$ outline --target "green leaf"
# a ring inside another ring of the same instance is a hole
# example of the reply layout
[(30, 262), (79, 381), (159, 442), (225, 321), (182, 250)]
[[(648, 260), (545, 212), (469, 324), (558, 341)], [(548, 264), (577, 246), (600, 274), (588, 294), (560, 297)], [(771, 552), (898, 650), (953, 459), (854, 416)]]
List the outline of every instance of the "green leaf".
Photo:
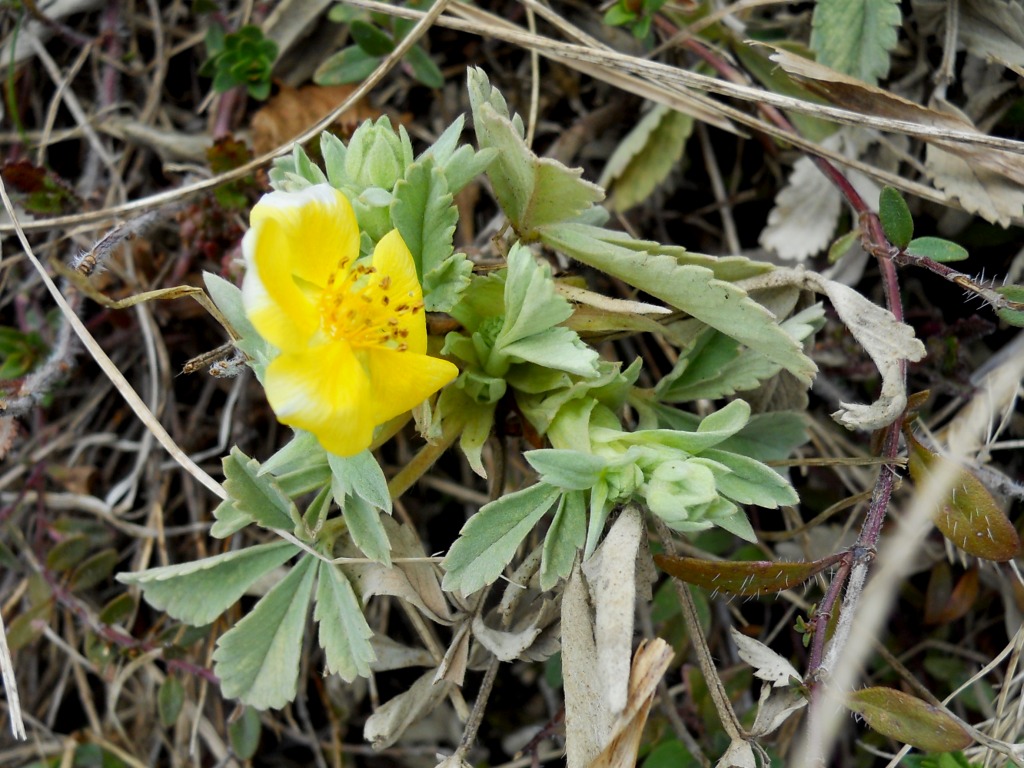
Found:
[(322, 86), (348, 84), (363, 81), (375, 70), (380, 63), (380, 57), (372, 56), (357, 46), (351, 46), (329, 57), (318, 66), (313, 76), (314, 83)]
[(578, 552), (585, 544), (587, 517), (585, 499), (583, 493), (568, 493), (563, 495), (547, 533), (543, 544), (540, 571), (540, 585), (543, 592), (552, 589), (559, 579), (566, 578), (571, 571)]
[(799, 502), (799, 498), (790, 484), (780, 475), (769, 467), (756, 460), (738, 454), (716, 449), (703, 451), (696, 461), (707, 459), (717, 462), (729, 468), (731, 472), (716, 475), (716, 486), (719, 493), (740, 504), (752, 504), (766, 508), (774, 509), (782, 505), (792, 505)]
[(1020, 553), (1021, 543), (1016, 529), (984, 485), (974, 474), (925, 448), (911, 433), (907, 437), (909, 447), (908, 468), (914, 483), (920, 485), (926, 482), (932, 473), (948, 474), (954, 472), (957, 476), (952, 491), (936, 514), (935, 524), (946, 538), (969, 554), (988, 560), (999, 562), (1009, 561)]
[(463, 254), (454, 254), (453, 241), (458, 215), (444, 173), (430, 156), (415, 162), (405, 170), (405, 178), (396, 183), (391, 209), (392, 220), (412, 254), (423, 285), (425, 307), (427, 311), (446, 311), (454, 306), (462, 292), (469, 285), (472, 266)]
[[(526, 246), (516, 243), (508, 253), (508, 273), (504, 289), (505, 312), (504, 322), (494, 341), (494, 353), (587, 377), (598, 376), (596, 351), (584, 344), (575, 333), (564, 327), (554, 327), (572, 314), (572, 305), (557, 293), (548, 265), (539, 263)], [(491, 370), (497, 376), (505, 371)]]
[(524, 489), (504, 496), (484, 506), (466, 522), (442, 563), (446, 573), (441, 587), (447, 591), (459, 591), (467, 595), (494, 581), (513, 557), (518, 546), (561, 495), (561, 490), (539, 483)]
[[(1024, 309), (1009, 307), (997, 307), (996, 312), (998, 317), (1008, 324), (1017, 327), (1024, 327)], [(1006, 299), (1017, 304), (1024, 306), (1024, 286), (1018, 285), (1007, 285), (996, 288), (995, 290)]]
[(429, 88), (438, 89), (443, 88), (445, 82), (443, 73), (423, 48), (415, 44), (406, 54), (405, 59), (412, 71), (414, 77), (421, 83)]
[(386, 566), (391, 565), (389, 540), (380, 518), (381, 513), (377, 507), (373, 506), (360, 497), (356, 496), (339, 497), (335, 491), (335, 498), (341, 508), (348, 529), (354, 543), (367, 557)]
[(219, 639), (213, 656), (215, 673), (220, 678), (222, 693), (226, 698), (236, 698), (258, 709), (280, 708), (295, 698), (307, 613), (318, 559), (304, 555), (292, 569), (290, 573), (258, 602), (252, 611)]
[(212, 300), (239, 338), (234, 342), (237, 348), (255, 361), (268, 358), (268, 345), (258, 333), (247, 317), (242, 300), (241, 291), (237, 286), (210, 272), (204, 272), (203, 277), (206, 289)]
[(363, 20), (353, 20), (349, 26), (349, 31), (353, 39), (364, 52), (370, 56), (381, 57), (388, 55), (394, 50), (395, 45), (390, 36), (373, 25)]
[(891, 243), (901, 250), (907, 248), (911, 241), (914, 228), (913, 219), (908, 206), (899, 191), (893, 187), (885, 186), (881, 191), (879, 201), (879, 216), (885, 235)]
[(839, 559), (838, 555), (812, 562), (734, 561), (712, 561), (695, 558), (655, 555), (654, 560), (658, 567), (678, 579), (711, 591), (717, 591), (743, 596), (755, 596), (775, 593), (798, 586), (834, 564)]
[(922, 237), (911, 240), (906, 249), (910, 255), (927, 257), (941, 263), (966, 260), (969, 256), (968, 250), (959, 245), (946, 239), (935, 237)]
[(614, 276), (688, 313), (697, 319), (759, 352), (773, 362), (788, 370), (804, 383), (809, 383), (817, 367), (803, 352), (799, 343), (781, 327), (769, 311), (749, 298), (745, 291), (717, 277), (709, 267), (680, 263), (675, 257), (652, 250), (634, 250), (622, 236), (588, 224), (564, 223), (556, 227), (544, 228), (538, 234), (543, 242), (581, 262)]
[(176, 675), (168, 674), (158, 690), (157, 702), (159, 718), (164, 728), (169, 728), (174, 725), (181, 711), (184, 701), (184, 689), (180, 680)]
[(873, 85), (888, 74), (890, 65), (889, 53), (897, 44), (899, 27), (902, 21), (899, 0), (817, 0), (812, 20), (813, 29), (810, 40), (811, 47), (817, 55), (818, 62), (846, 74), (851, 75)]
[(525, 145), (521, 119), (511, 119), (503, 97), (491, 87), (482, 70), (473, 67), (468, 73), (469, 91), (478, 143), (481, 149), (494, 148), (499, 152), (487, 171), (495, 196), (516, 232), (525, 240), (531, 240), (535, 228), (572, 219), (603, 198), (603, 191), (597, 186), (582, 179), (582, 169), (571, 169), (549, 158), (539, 158)]
[(225, 476), (224, 486), (235, 509), (246, 515), (254, 522), (266, 528), (291, 530), (299, 518), (298, 512), (293, 502), (283, 494), (271, 478), (260, 474), (260, 464), (255, 459), (251, 459), (234, 446), (222, 462)]
[(331, 185), (340, 190), (345, 190), (351, 183), (346, 168), (347, 149), (343, 142), (336, 136), (328, 131), (321, 133), (320, 146), (327, 178)]
[(435, 163), (444, 173), (448, 192), (453, 195), (457, 193), (473, 179), (486, 170), (498, 153), (493, 148), (479, 151), (468, 145), (457, 145), (465, 122), (461, 114), (442, 134), (433, 145), (423, 152), (416, 160), (422, 161), (428, 158), (434, 158)]
[(73, 534), (54, 545), (47, 554), (46, 561), (47, 568), (58, 573), (72, 569), (87, 556), (94, 546), (93, 539), (85, 534)]
[(345, 496), (357, 496), (369, 504), (390, 514), (392, 509), (392, 503), (384, 473), (371, 451), (366, 450), (356, 455), (345, 458), (330, 454), (328, 460), (332, 475), (332, 490), (340, 506)]
[(314, 615), (319, 627), (319, 642), (325, 653), (327, 670), (342, 677), (348, 683), (359, 677), (368, 677), (370, 673), (370, 663), (377, 659), (369, 641), (374, 632), (366, 622), (358, 599), (349, 581), (337, 566), (321, 561)]
[(608, 160), (598, 183), (602, 187), (612, 189), (608, 207), (616, 211), (624, 211), (645, 200), (669, 175), (676, 163), (682, 158), (686, 143), (693, 130), (694, 120), (692, 116), (684, 114), (661, 104), (655, 104), (620, 142)]
[(154, 568), (135, 573), (119, 573), (116, 578), (120, 582), (139, 586), (147, 602), (178, 620), (196, 626), (204, 625), (212, 621), (238, 600), (253, 583), (294, 556), (300, 550), (289, 542), (279, 541), (272, 543), (258, 545), (191, 562)]
[(95, 586), (109, 578), (120, 557), (116, 549), (110, 548), (105, 548), (82, 562), (75, 568), (69, 581), (69, 587), (73, 590), (84, 590)]
[(239, 717), (228, 723), (228, 734), (232, 749), (235, 755), (243, 761), (249, 761), (255, 754), (259, 745), (262, 727), (258, 711), (254, 708), (246, 707)]
[(602, 457), (580, 451), (559, 449), (542, 449), (525, 452), (524, 457), (538, 473), (542, 482), (566, 490), (588, 490), (598, 482), (607, 466), (607, 461)]
[(947, 752), (966, 748), (974, 741), (960, 722), (947, 712), (918, 698), (894, 689), (879, 687), (860, 689), (848, 695), (846, 704), (852, 711), (860, 715), (872, 729), (886, 736), (928, 752)]

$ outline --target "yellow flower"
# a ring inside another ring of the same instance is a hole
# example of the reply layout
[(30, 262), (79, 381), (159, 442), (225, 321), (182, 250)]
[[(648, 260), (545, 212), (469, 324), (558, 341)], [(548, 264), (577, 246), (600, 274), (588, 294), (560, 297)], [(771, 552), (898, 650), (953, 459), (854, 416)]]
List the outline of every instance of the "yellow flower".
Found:
[(316, 185), (297, 192), (271, 192), (255, 204), (242, 246), (247, 268), (242, 291), (246, 313), (256, 330), (280, 352), (266, 367), (264, 384), (269, 403), (282, 423), (312, 432), (327, 451), (342, 456), (352, 456), (370, 446), (375, 427), (414, 407), (456, 377), (459, 369), (448, 361), (428, 356), (426, 326), (421, 289), (411, 254), (396, 229), (380, 239), (369, 263), (358, 261), (360, 233), (351, 205), (342, 193), (328, 185)]

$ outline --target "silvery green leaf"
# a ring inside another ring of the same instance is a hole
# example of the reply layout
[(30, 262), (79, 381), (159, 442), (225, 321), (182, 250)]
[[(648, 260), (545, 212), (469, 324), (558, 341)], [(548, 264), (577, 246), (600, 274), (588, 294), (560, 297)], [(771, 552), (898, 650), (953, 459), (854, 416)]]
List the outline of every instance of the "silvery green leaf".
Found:
[(269, 356), (269, 347), (249, 321), (244, 308), (241, 291), (237, 286), (210, 272), (204, 272), (203, 276), (207, 291), (215, 304), (239, 338), (234, 343), (239, 350), (254, 360), (265, 359)]
[(345, 496), (357, 496), (373, 506), (390, 514), (393, 507), (384, 472), (370, 450), (366, 450), (352, 457), (341, 457), (331, 454), (327, 457), (333, 480), (333, 489), (337, 502), (341, 504)]
[(592, 454), (574, 450), (541, 449), (526, 452), (524, 456), (529, 463), (539, 474), (542, 482), (566, 490), (588, 490), (599, 480), (608, 463), (604, 458)]
[(263, 463), (258, 472), (260, 476), (268, 474), (276, 476), (308, 467), (311, 464), (319, 465), (327, 463), (327, 455), (314, 435), (310, 432), (296, 429), (292, 438), (289, 442)]
[(120, 582), (139, 586), (148, 603), (178, 620), (196, 626), (202, 626), (212, 621), (238, 600), (253, 583), (298, 553), (298, 548), (284, 540), (272, 543), (257, 545), (211, 557), (185, 563), (154, 568), (134, 573), (119, 573), (116, 578)]
[(280, 489), (271, 477), (259, 474), (259, 462), (248, 457), (236, 447), (232, 447), (230, 454), (222, 462), (225, 476), (224, 487), (233, 505), (238, 511), (247, 515), (256, 523), (266, 528), (291, 530), (299, 520), (298, 512), (294, 504)]
[(369, 641), (374, 633), (365, 620), (359, 600), (344, 573), (335, 565), (321, 561), (319, 565), (319, 574), (314, 615), (319, 627), (319, 642), (325, 653), (328, 671), (338, 675), (348, 683), (358, 677), (369, 677), (370, 665), (377, 658)]
[(720, 493), (741, 504), (750, 504), (773, 509), (779, 506), (796, 504), (799, 500), (797, 494), (786, 480), (771, 468), (753, 459), (738, 454), (720, 450), (712, 449), (703, 452), (697, 460), (708, 459), (729, 467), (731, 472), (717, 475), (717, 486)]
[(568, 577), (578, 553), (585, 543), (587, 513), (584, 493), (568, 493), (563, 495), (544, 540), (540, 571), (540, 588), (545, 591), (552, 589), (559, 579)]
[(323, 157), (327, 178), (330, 184), (338, 189), (343, 190), (349, 187), (351, 182), (345, 169), (345, 164), (347, 149), (342, 141), (336, 136), (328, 131), (324, 131), (321, 135), (321, 153)]
[(281, 708), (295, 698), (307, 615), (318, 559), (305, 555), (291, 570), (287, 577), (270, 590), (241, 621), (219, 639), (213, 657), (215, 674), (220, 678), (222, 694), (227, 698), (237, 698), (256, 709)]
[(335, 497), (342, 509), (342, 513), (353, 541), (356, 545), (368, 558), (386, 565), (391, 565), (390, 546), (386, 532), (381, 522), (379, 508), (372, 505), (359, 496), (349, 495), (342, 501), (335, 490)]
[(466, 522), (442, 563), (446, 572), (442, 586), (447, 591), (459, 591), (467, 595), (494, 581), (513, 557), (518, 546), (561, 495), (561, 490), (542, 483), (504, 496), (484, 506)]

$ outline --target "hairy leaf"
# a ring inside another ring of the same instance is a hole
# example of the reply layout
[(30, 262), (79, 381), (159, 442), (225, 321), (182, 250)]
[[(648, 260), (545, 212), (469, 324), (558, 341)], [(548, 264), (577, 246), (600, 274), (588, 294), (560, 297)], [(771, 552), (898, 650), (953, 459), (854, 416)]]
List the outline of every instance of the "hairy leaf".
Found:
[(466, 522), (442, 563), (446, 572), (442, 586), (447, 591), (460, 591), (464, 594), (470, 594), (498, 578), (504, 568), (510, 561), (519, 545), (540, 519), (554, 504), (561, 494), (561, 490), (543, 483), (538, 484), (504, 496), (484, 506)]
[(328, 462), (332, 475), (332, 490), (339, 505), (341, 505), (345, 496), (357, 496), (369, 504), (390, 514), (392, 506), (386, 478), (379, 464), (370, 451), (366, 450), (352, 457), (341, 457), (334, 455), (328, 455)]
[(685, 582), (710, 590), (745, 596), (754, 596), (779, 592), (799, 585), (834, 564), (838, 559), (838, 555), (811, 562), (731, 561), (712, 561), (687, 557), (675, 557), (663, 555), (654, 555), (656, 566)]
[(886, 736), (928, 752), (947, 752), (965, 748), (973, 742), (972, 737), (958, 721), (944, 710), (913, 696), (894, 689), (879, 687), (871, 687), (852, 692), (847, 698), (847, 706), (862, 717), (872, 729)]
[(235, 510), (247, 516), (252, 521), (266, 528), (291, 530), (298, 520), (298, 513), (294, 503), (281, 492), (271, 477), (259, 473), (260, 465), (257, 460), (249, 458), (236, 447), (232, 447), (230, 454), (222, 461), (225, 476), (224, 487)]
[(931, 473), (956, 473), (957, 477), (950, 495), (943, 503), (935, 518), (936, 525), (945, 537), (969, 554), (988, 560), (1004, 563), (1020, 553), (1020, 538), (1015, 528), (987, 489), (975, 475), (925, 448), (911, 433), (907, 438), (909, 447), (908, 469), (915, 484), (923, 484)]
[(926, 236), (911, 240), (907, 247), (907, 252), (913, 255), (927, 257), (941, 263), (946, 262), (953, 262), (965, 260), (969, 257), (968, 251), (960, 245), (942, 238)]
[(912, 216), (907, 204), (898, 190), (887, 185), (881, 191), (879, 198), (879, 217), (885, 234), (889, 241), (898, 248), (905, 249), (909, 244), (913, 236), (914, 225)]
[[(340, 503), (344, 519), (354, 543), (368, 558), (386, 565), (391, 565), (390, 544), (380, 518), (382, 513), (379, 508), (365, 501), (362, 497), (349, 495)], [(339, 498), (335, 493), (335, 499)]]
[(819, 62), (846, 74), (852, 75), (872, 84), (889, 73), (889, 53), (896, 45), (898, 28), (902, 20), (898, 0), (817, 0), (812, 20), (813, 28), (810, 42)]
[(578, 552), (584, 546), (586, 533), (586, 507), (584, 495), (580, 493), (568, 493), (563, 495), (544, 541), (540, 571), (540, 585), (542, 590), (551, 590), (559, 579), (565, 578), (569, 575)]
[(288, 575), (260, 600), (249, 614), (219, 639), (213, 656), (215, 672), (221, 680), (222, 694), (228, 698), (236, 698), (258, 709), (280, 708), (295, 698), (307, 613), (318, 561), (310, 556), (304, 556)]
[(360, 603), (349, 581), (337, 566), (320, 561), (314, 616), (319, 625), (319, 643), (325, 652), (327, 669), (349, 683), (358, 677), (369, 677), (370, 664), (377, 658), (369, 641), (374, 633), (365, 620)]
[(120, 582), (139, 586), (147, 602), (178, 620), (198, 627), (211, 622), (239, 599), (252, 584), (299, 552), (298, 548), (284, 540), (271, 543), (257, 545), (186, 563), (159, 567), (135, 573), (119, 573), (116, 578)]
[(688, 313), (697, 319), (761, 353), (805, 382), (809, 381), (816, 367), (793, 338), (781, 328), (771, 313), (748, 297), (745, 291), (717, 278), (712, 270), (701, 266), (683, 265), (670, 256), (646, 251), (636, 251), (616, 241), (606, 230), (586, 224), (564, 223), (540, 231), (541, 241), (577, 260), (614, 276)]

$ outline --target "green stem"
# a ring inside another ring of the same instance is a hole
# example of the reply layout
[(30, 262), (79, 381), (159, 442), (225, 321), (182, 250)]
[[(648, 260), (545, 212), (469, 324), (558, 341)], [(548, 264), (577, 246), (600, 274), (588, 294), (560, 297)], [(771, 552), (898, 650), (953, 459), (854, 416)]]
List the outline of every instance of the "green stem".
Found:
[(454, 414), (443, 422), (441, 437), (435, 442), (429, 443), (407, 464), (392, 478), (388, 484), (389, 491), (391, 498), (396, 499), (402, 495), (426, 473), (440, 457), (455, 441), (461, 434), (467, 421), (463, 415)]

